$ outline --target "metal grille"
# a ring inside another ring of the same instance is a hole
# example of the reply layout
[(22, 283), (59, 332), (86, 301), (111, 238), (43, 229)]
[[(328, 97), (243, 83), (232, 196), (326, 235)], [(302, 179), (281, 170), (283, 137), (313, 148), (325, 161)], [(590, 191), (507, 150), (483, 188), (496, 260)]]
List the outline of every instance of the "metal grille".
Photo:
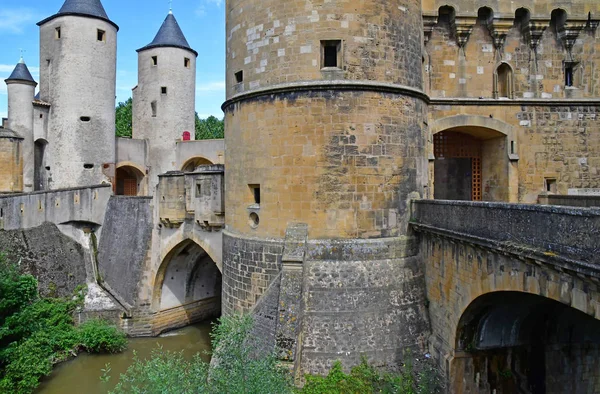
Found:
[(434, 135), (434, 154), (436, 159), (443, 158), (467, 158), (471, 159), (472, 167), (472, 182), (471, 199), (474, 201), (482, 201), (482, 178), (481, 155), (481, 141), (466, 134), (450, 131), (444, 131)]

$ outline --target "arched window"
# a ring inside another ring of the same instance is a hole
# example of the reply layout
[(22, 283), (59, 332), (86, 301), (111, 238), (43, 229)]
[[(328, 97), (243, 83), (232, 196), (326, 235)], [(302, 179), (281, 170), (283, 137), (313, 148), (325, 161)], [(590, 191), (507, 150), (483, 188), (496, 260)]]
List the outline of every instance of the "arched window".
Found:
[(513, 87), (513, 72), (511, 67), (507, 63), (503, 63), (496, 69), (496, 73), (494, 75), (494, 98), (507, 98), (511, 99), (514, 98)]

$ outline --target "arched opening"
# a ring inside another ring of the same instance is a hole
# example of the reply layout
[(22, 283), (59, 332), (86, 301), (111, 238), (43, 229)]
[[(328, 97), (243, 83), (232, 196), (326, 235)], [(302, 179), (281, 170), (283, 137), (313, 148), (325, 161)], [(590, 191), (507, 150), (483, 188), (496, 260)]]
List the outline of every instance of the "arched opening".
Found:
[(158, 272), (155, 288), (155, 296), (158, 312), (157, 324), (154, 329), (155, 333), (187, 325), (220, 316), (221, 312), (221, 296), (222, 276), (216, 264), (204, 249), (193, 241), (187, 240), (180, 244), (171, 251), (164, 260)]
[(203, 165), (212, 165), (213, 163), (209, 160), (203, 157), (194, 157), (187, 160), (182, 167), (182, 171), (185, 172), (194, 172), (198, 166)]
[(551, 31), (555, 33), (557, 40), (561, 38), (568, 16), (566, 11), (562, 9), (554, 9), (551, 14), (551, 19), (550, 23)]
[(600, 321), (580, 311), (553, 300), (536, 295), (516, 292), (496, 292), (483, 295), (472, 302), (462, 315), (457, 328), (455, 355), (451, 376), (452, 389), (457, 392), (536, 393), (577, 393), (594, 392), (600, 380), (600, 365), (597, 361), (600, 356)]
[(441, 131), (433, 136), (434, 144), (434, 198), (446, 200), (495, 201), (508, 201), (508, 162), (506, 148), (506, 136), (499, 132), (481, 127), (469, 126), (463, 126)]
[(512, 69), (509, 64), (505, 63), (501, 63), (497, 68), (494, 77), (494, 86), (495, 98), (503, 98), (510, 99), (514, 98), (513, 89), (513, 73)]
[(491, 8), (487, 7), (482, 7), (478, 9), (478, 17), (477, 19), (478, 23), (484, 26), (488, 26), (492, 24), (494, 16), (493, 10)]
[(142, 173), (135, 167), (126, 165), (117, 168), (116, 173), (116, 189), (115, 191), (116, 195), (127, 196), (138, 196), (140, 192), (141, 187), (141, 183), (145, 175)]
[(34, 191), (47, 190), (47, 172), (48, 170), (46, 164), (46, 150), (48, 143), (45, 139), (37, 139), (34, 144)]

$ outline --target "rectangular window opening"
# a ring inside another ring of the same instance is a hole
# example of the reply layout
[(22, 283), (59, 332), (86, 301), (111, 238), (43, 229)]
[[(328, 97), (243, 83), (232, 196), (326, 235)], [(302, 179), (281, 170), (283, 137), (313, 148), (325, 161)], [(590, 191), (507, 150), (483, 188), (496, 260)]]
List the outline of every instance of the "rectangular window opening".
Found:
[(261, 201), (260, 185), (256, 184), (250, 184), (249, 187), (252, 193), (253, 201), (254, 199), (254, 204), (260, 205)]
[(196, 197), (198, 198), (202, 196), (202, 186), (200, 182), (199, 181), (196, 185)]
[(60, 39), (61, 37), (61, 29), (62, 28), (58, 27), (56, 28), (55, 29), (55, 39)]
[(153, 56), (152, 55), (151, 60), (153, 66), (157, 66), (158, 62), (158, 58), (157, 56)]
[(151, 104), (152, 117), (156, 117), (157, 115), (157, 105), (156, 101), (152, 101)]
[(573, 67), (571, 66), (567, 66), (565, 69), (565, 86), (570, 87), (574, 86), (573, 85)]
[(161, 87), (161, 93), (162, 95), (166, 95), (167, 93), (167, 87)]
[(510, 147), (511, 154), (515, 154), (515, 143), (516, 142), (512, 141), (511, 140)]
[(547, 192), (556, 194), (557, 192), (557, 182), (555, 178), (546, 178), (545, 181), (545, 191)]
[(184, 67), (186, 68), (190, 68), (191, 62), (189, 58), (184, 58)]
[(235, 73), (235, 77), (236, 83), (242, 83), (243, 81), (243, 71), (241, 70)]
[(341, 40), (326, 40), (321, 42), (321, 62), (322, 68), (341, 68)]
[(97, 32), (97, 40), (100, 41), (105, 42), (106, 40), (106, 32), (102, 30), (98, 29)]

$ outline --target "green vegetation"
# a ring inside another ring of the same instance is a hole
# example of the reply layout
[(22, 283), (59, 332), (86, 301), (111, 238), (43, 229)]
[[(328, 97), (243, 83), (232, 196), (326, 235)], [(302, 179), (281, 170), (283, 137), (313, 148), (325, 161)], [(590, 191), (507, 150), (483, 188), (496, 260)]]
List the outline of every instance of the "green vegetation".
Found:
[[(300, 390), (293, 386), (289, 372), (280, 365), (274, 355), (264, 356), (257, 356), (254, 351), (259, 344), (256, 335), (252, 335), (253, 322), (251, 317), (245, 316), (221, 317), (213, 335), (213, 360), (211, 364), (203, 361), (198, 355), (191, 361), (186, 360), (180, 352), (164, 352), (160, 349), (156, 349), (149, 360), (141, 360), (135, 356), (132, 366), (124, 373), (112, 394), (136, 393), (159, 394), (199, 393), (204, 394), (229, 393), (252, 394), (358, 394), (381, 393), (416, 394), (435, 393), (437, 389), (433, 367), (425, 365), (420, 373), (414, 373), (412, 363), (405, 364), (400, 373), (396, 374), (382, 372), (371, 366), (365, 360), (348, 374), (343, 373), (341, 362), (335, 363), (328, 377), (306, 376), (306, 385)], [(100, 379), (104, 381), (108, 380), (107, 373), (111, 369), (107, 364)], [(406, 360), (412, 360), (411, 355), (407, 354)]]
[(195, 119), (195, 140), (214, 139), (224, 139), (224, 120), (220, 120), (214, 116), (210, 116), (205, 119), (200, 119), (196, 112)]
[(4, 256), (0, 255), (0, 392), (18, 394), (31, 393), (38, 386), (40, 378), (49, 375), (54, 364), (67, 359), (81, 350), (92, 352), (118, 352), (126, 347), (126, 339), (122, 332), (104, 322), (93, 320), (75, 328), (72, 315), (76, 308), (81, 305), (86, 290), (82, 288), (78, 289), (75, 296), (70, 300), (51, 298), (40, 298), (38, 294), (38, 282), (33, 276), (21, 274), (16, 266), (7, 262)]
[(132, 138), (132, 98), (130, 98), (124, 102), (119, 102), (116, 108), (116, 136), (119, 137)]

